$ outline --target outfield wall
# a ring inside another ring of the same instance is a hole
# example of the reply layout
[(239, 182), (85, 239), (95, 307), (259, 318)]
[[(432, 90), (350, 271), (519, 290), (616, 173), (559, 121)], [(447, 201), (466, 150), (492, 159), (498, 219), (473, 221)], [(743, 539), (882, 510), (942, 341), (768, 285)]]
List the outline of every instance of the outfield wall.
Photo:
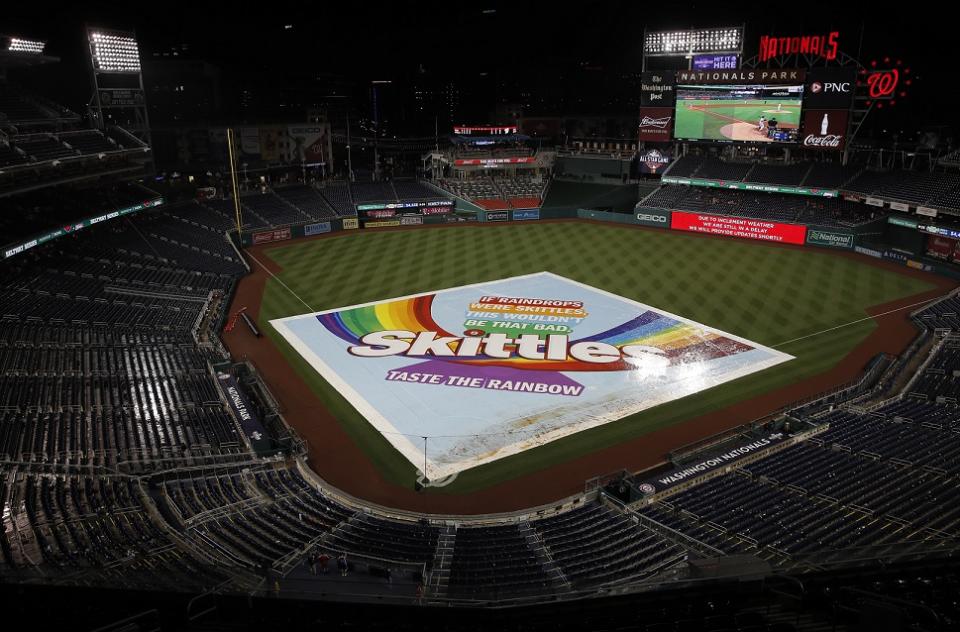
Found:
[[(243, 247), (280, 242), (350, 230), (460, 224), (471, 222), (498, 223), (564, 219), (579, 219), (658, 228), (675, 231), (750, 239), (761, 241), (851, 251), (960, 280), (960, 268), (926, 256), (923, 250), (926, 236), (918, 231), (917, 222), (898, 218), (880, 219), (854, 228), (832, 227), (775, 222), (765, 220), (637, 206), (632, 213), (621, 213), (582, 208), (562, 207), (527, 209), (481, 210), (474, 214), (457, 213), (442, 215), (411, 215), (388, 218), (341, 218), (269, 229), (244, 231), (241, 242)], [(231, 232), (230, 237), (236, 244), (236, 232)]]
[(694, 213), (686, 211), (669, 211), (661, 208), (638, 206), (632, 214), (612, 213), (587, 209), (578, 210), (578, 218), (699, 233), (743, 238), (798, 245), (807, 245), (852, 250), (856, 245), (857, 231), (842, 228), (795, 224), (706, 213)]

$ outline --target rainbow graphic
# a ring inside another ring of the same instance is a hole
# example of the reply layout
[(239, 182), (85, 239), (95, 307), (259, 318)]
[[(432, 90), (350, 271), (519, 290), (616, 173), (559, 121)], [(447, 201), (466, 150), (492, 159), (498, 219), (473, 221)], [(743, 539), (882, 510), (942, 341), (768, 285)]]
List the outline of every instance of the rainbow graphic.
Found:
[[(753, 350), (752, 346), (690, 323), (671, 318), (660, 312), (646, 310), (625, 323), (592, 336), (571, 340), (571, 344), (575, 342), (602, 342), (618, 347), (629, 345), (640, 345), (658, 349), (674, 365), (722, 358)], [(432, 307), (435, 294), (420, 296), (323, 314), (316, 317), (327, 330), (351, 345), (358, 345), (363, 336), (372, 332), (390, 330), (402, 330), (414, 332), (433, 331), (439, 336), (458, 336), (459, 334), (445, 331), (433, 320)], [(604, 364), (582, 362), (570, 357), (563, 361), (528, 360), (515, 355), (508, 359), (479, 358), (421, 357), (430, 360), (472, 365), (497, 366), (526, 370), (551, 371), (624, 371), (637, 369), (627, 360)]]

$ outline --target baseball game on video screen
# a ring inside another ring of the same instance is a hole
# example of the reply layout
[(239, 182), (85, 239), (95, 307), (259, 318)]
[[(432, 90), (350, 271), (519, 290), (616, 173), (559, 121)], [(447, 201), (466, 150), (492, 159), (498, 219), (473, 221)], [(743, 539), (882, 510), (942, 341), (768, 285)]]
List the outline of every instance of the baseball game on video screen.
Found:
[(798, 141), (803, 93), (803, 85), (678, 85), (676, 89), (675, 138), (686, 140), (705, 140), (780, 143), (794, 143)]

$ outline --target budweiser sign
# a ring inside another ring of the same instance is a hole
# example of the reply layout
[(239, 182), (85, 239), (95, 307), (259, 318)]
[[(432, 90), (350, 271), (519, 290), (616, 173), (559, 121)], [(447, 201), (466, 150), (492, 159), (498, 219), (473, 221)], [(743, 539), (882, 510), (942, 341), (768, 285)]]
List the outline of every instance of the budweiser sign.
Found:
[(833, 135), (819, 136), (812, 134), (806, 136), (803, 142), (804, 146), (811, 147), (836, 148), (840, 148), (842, 143), (843, 137), (842, 135)]
[(665, 129), (669, 124), (671, 117), (652, 118), (644, 115), (640, 123), (641, 128), (647, 127), (647, 128), (651, 127), (661, 129)]
[(671, 137), (671, 124), (674, 112), (673, 108), (655, 107), (640, 107), (639, 138), (640, 142), (658, 142), (669, 141)]

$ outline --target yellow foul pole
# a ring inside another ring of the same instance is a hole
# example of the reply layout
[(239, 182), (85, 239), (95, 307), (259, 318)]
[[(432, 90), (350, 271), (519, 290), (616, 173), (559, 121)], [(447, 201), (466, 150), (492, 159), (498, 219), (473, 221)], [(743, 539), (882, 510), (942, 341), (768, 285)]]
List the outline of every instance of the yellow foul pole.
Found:
[(235, 149), (234, 132), (233, 128), (228, 128), (227, 133), (229, 162), (233, 200), (234, 200), (236, 228), (240, 247), (242, 248), (242, 212), (239, 200), (239, 190), (237, 181), (237, 177), (235, 155)]

